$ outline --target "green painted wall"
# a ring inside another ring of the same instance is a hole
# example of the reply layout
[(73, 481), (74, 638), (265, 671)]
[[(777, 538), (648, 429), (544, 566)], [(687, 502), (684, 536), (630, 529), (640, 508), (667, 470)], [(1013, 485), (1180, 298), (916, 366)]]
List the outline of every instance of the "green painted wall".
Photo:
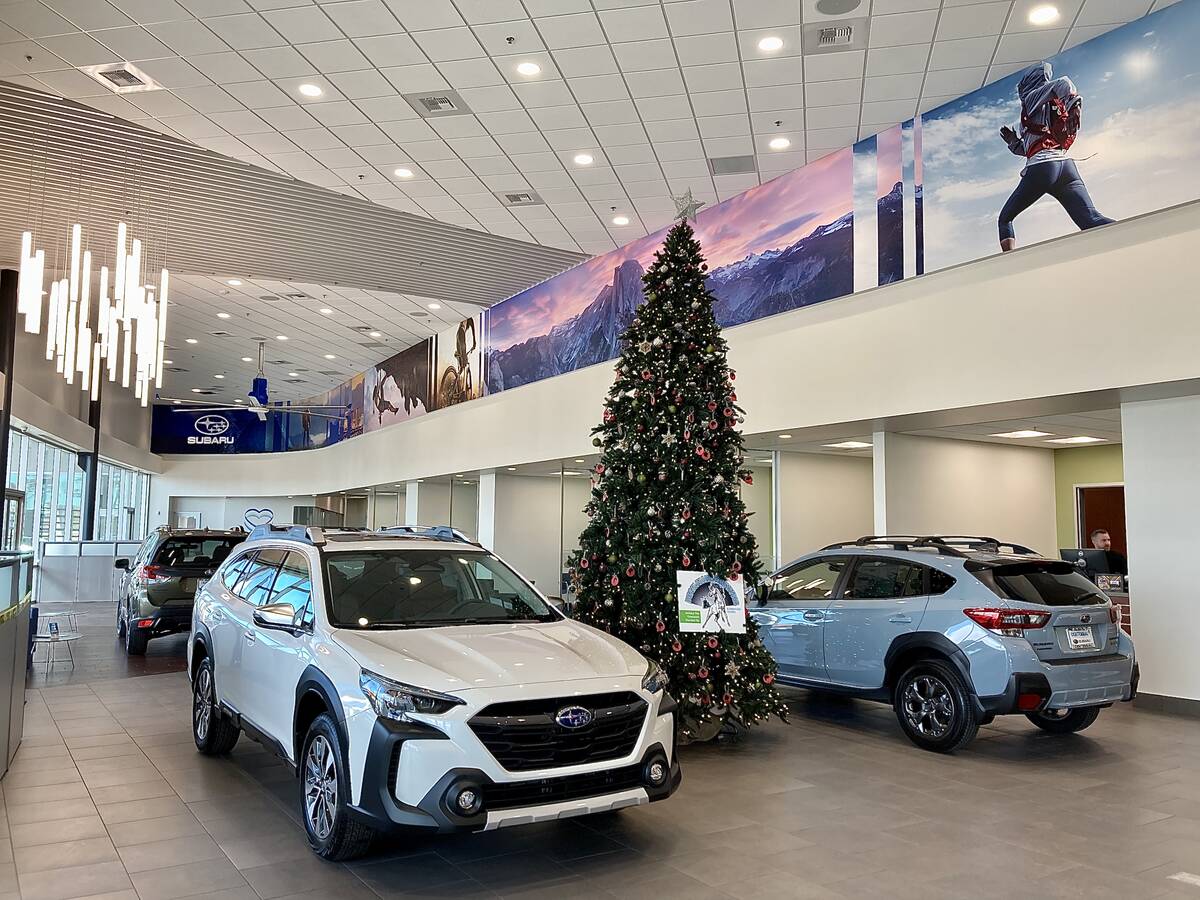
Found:
[(1056, 517), (1058, 548), (1076, 547), (1074, 485), (1086, 484), (1123, 483), (1122, 447), (1118, 444), (1104, 446), (1064, 449), (1054, 450)]

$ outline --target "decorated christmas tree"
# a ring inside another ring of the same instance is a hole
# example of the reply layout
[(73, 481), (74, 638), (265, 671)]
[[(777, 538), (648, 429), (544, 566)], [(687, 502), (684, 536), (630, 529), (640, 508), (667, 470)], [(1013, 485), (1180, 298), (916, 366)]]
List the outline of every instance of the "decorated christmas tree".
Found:
[(708, 740), (723, 731), (736, 733), (774, 714), (783, 717), (787, 710), (774, 685), (775, 661), (758, 638), (754, 621), (734, 623), (735, 630), (681, 631), (680, 584), (704, 575), (753, 591), (763, 574), (738, 482), (752, 483), (752, 472), (745, 470), (734, 374), (727, 365), (727, 352), (705, 283), (707, 266), (687, 218), (698, 206), (689, 193), (681, 202), (682, 219), (670, 231), (644, 279), (645, 299), (622, 338), (623, 350), (593, 443), (602, 449), (586, 511), (590, 518), (571, 563), (579, 618), (624, 639), (659, 664), (668, 677), (668, 692), (679, 701), (680, 741)]

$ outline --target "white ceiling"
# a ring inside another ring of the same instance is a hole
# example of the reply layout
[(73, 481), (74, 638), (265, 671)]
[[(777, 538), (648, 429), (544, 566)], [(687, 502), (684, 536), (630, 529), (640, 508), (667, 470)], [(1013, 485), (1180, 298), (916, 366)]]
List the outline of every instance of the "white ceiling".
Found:
[[(669, 223), (675, 210), (670, 196), (691, 186), (699, 198), (713, 203), (1137, 17), (1175, 0), (1055, 0), (1062, 17), (1052, 26), (1036, 27), (1026, 17), (1038, 0), (863, 0), (850, 17), (872, 14), (869, 49), (814, 56), (799, 53), (801, 23), (825, 20), (815, 0), (20, 0), (0, 5), (0, 78), (54, 92), (241, 160), (396, 209), (500, 235), (588, 253), (601, 253)], [(115, 96), (76, 67), (125, 60), (133, 62), (167, 90)], [(475, 115), (420, 119), (399, 93), (457, 89)], [(705, 158), (754, 153), (758, 174), (711, 177)], [(531, 189), (541, 194), (546, 206), (504, 208), (492, 192)], [(756, 45), (767, 34), (783, 38), (782, 50), (764, 55)], [(526, 79), (515, 71), (523, 60), (539, 63), (541, 74)], [(309, 100), (296, 90), (305, 82), (323, 87), (323, 96)], [(790, 149), (773, 153), (766, 142), (779, 134), (791, 139)], [(393, 177), (398, 165), (416, 173), (408, 182)], [(595, 157), (592, 166), (574, 164), (579, 151)], [(628, 227), (610, 223), (617, 213), (631, 218)]]

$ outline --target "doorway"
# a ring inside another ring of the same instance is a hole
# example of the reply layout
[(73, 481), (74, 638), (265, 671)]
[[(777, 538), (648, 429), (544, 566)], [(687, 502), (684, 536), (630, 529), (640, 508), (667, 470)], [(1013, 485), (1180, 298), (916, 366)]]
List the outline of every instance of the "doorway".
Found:
[(1113, 550), (1127, 557), (1125, 517), (1125, 500), (1123, 484), (1076, 486), (1076, 501), (1079, 548), (1091, 547), (1090, 534), (1097, 529), (1106, 529), (1111, 537)]
[(5, 513), (5, 528), (0, 549), (7, 551), (15, 551), (19, 549), (22, 533), (24, 513), (25, 494), (23, 491), (7, 488), (4, 493)]

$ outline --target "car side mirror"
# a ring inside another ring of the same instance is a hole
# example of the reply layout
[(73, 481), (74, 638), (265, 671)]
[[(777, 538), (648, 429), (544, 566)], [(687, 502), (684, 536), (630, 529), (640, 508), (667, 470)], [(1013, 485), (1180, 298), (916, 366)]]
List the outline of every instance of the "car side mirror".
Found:
[(121, 570), (128, 570), (130, 566), (130, 560), (127, 558), (118, 558), (114, 560), (114, 568)]
[(291, 605), (284, 603), (270, 604), (254, 609), (253, 620), (255, 624), (265, 628), (285, 629), (290, 630), (296, 627), (295, 622), (295, 611)]

